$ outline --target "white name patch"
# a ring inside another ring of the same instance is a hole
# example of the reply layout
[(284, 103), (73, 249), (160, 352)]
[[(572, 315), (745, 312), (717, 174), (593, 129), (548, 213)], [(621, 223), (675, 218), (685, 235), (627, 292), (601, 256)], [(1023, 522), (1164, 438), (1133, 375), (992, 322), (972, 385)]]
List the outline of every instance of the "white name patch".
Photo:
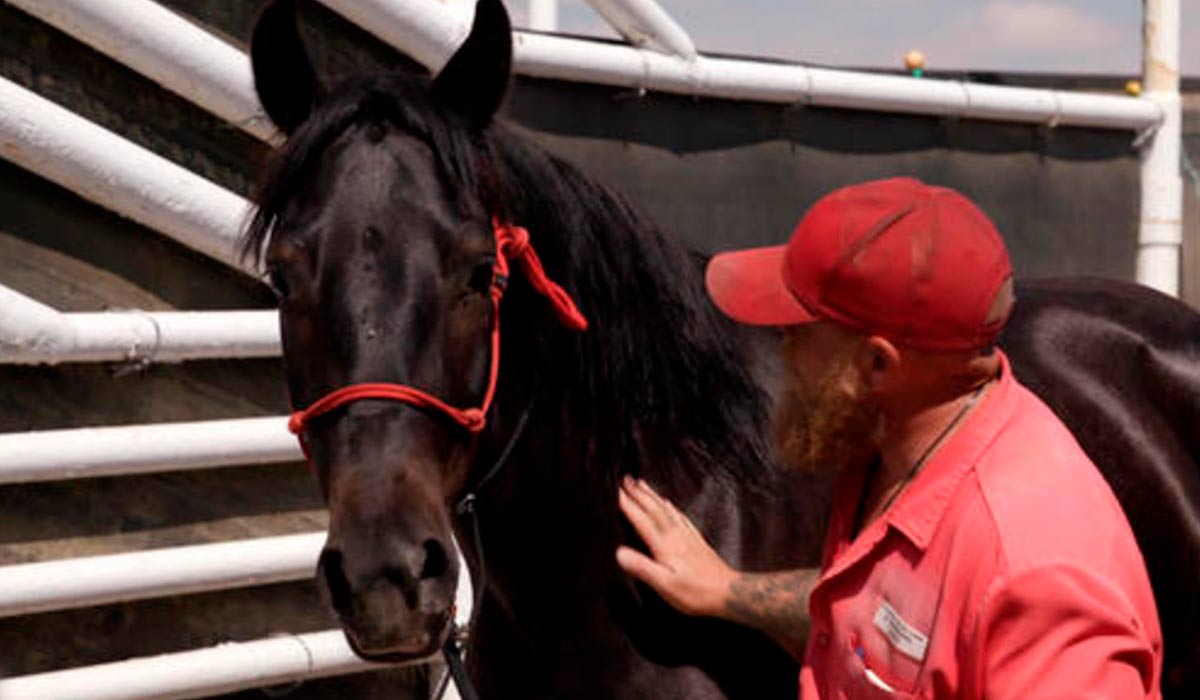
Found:
[(881, 605), (874, 617), (874, 625), (889, 641), (900, 652), (918, 662), (923, 661), (928, 645), (928, 637), (920, 632), (899, 616), (887, 601), (882, 601)]

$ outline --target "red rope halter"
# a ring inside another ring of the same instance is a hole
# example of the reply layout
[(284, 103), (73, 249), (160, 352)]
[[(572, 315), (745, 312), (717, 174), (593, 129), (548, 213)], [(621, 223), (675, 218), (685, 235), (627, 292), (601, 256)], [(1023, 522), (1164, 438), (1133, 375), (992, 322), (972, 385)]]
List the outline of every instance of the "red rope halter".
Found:
[(474, 435), (481, 432), (486, 424), (486, 417), (492, 403), (497, 385), (500, 356), (500, 303), (510, 274), (510, 261), (517, 260), (533, 288), (548, 299), (561, 323), (571, 330), (584, 331), (589, 325), (567, 293), (547, 277), (538, 256), (530, 244), (528, 231), (521, 227), (501, 223), (498, 219), (492, 219), (497, 251), (491, 295), (494, 317), (491, 335), (491, 361), (487, 389), (479, 408), (457, 408), (424, 391), (405, 385), (389, 383), (363, 383), (346, 386), (326, 394), (306, 408), (292, 413), (288, 425), (289, 430), (298, 436), (307, 456), (307, 447), (304, 434), (313, 419), (353, 402), (363, 399), (380, 399), (398, 401), (418, 408), (439, 411)]

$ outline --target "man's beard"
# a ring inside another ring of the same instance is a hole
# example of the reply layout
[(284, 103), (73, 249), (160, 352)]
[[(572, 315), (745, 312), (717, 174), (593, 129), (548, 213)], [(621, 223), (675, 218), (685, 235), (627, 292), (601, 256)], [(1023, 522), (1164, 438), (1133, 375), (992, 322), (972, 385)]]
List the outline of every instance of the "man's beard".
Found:
[(863, 463), (875, 454), (873, 439), (880, 427), (881, 411), (878, 405), (862, 386), (847, 386), (833, 376), (826, 376), (808, 386), (796, 376), (790, 376), (777, 405), (773, 423), (778, 454), (785, 467), (812, 473), (832, 473), (852, 464)]

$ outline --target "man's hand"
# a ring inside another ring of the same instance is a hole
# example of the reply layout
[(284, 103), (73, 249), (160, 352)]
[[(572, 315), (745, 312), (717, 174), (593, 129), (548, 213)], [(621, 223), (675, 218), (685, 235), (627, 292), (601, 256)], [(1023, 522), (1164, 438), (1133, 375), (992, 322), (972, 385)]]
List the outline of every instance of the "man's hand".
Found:
[(708, 543), (686, 516), (642, 481), (627, 477), (620, 488), (619, 505), (650, 550), (651, 558), (627, 546), (619, 546), (616, 557), (623, 570), (651, 586), (671, 605), (685, 614), (716, 617), (757, 629), (769, 635), (799, 661), (802, 657), (809, 627), (808, 598), (820, 574), (813, 568), (758, 574), (742, 573), (732, 569)]
[(649, 548), (652, 558), (626, 546), (620, 546), (616, 554), (619, 565), (628, 573), (649, 585), (671, 605), (685, 614), (700, 616), (723, 616), (731, 582), (738, 576), (708, 543), (690, 520), (669, 501), (661, 497), (645, 482), (626, 477), (619, 490), (619, 506)]

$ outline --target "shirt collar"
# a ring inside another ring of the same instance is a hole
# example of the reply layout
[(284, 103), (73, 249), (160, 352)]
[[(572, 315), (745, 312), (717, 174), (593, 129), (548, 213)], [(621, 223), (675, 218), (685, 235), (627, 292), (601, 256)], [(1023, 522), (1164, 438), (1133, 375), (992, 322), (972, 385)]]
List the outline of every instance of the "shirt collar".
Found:
[(932, 456), (913, 481), (901, 494), (885, 518), (888, 524), (910, 540), (912, 544), (922, 551), (926, 549), (963, 477), (973, 469), (979, 457), (994, 440), (1011, 416), (1016, 384), (1008, 359), (1004, 353), (997, 349), (1001, 365), (1001, 372), (996, 384), (992, 386), (978, 407)]

